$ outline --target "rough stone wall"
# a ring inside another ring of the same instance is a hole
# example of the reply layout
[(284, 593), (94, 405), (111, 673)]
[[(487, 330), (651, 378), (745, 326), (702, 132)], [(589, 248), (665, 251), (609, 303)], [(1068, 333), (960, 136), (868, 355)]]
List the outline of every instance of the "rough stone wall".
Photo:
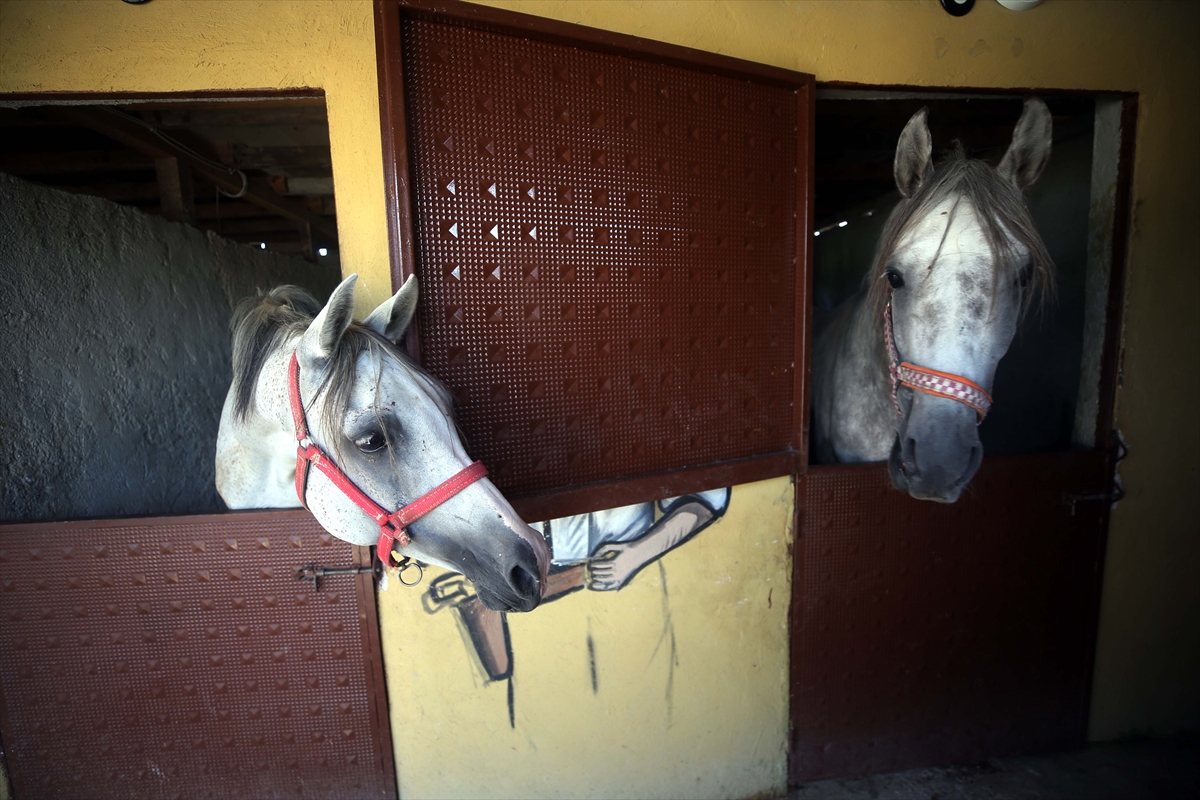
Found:
[(324, 299), (339, 279), (336, 270), (253, 248), (97, 198), (65, 193), (0, 174), (0, 450), (0, 522), (202, 513), (224, 509), (214, 487), (214, 449), (221, 408), (230, 380), (229, 318), (240, 298), (281, 283), (299, 284)]

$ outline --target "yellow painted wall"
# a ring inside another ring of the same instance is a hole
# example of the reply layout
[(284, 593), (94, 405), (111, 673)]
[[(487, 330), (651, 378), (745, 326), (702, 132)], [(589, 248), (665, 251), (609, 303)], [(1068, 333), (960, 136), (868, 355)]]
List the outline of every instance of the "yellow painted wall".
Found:
[[(382, 594), (385, 658), (402, 797), (599, 797), (747, 797), (780, 789), (786, 779), (785, 736), (787, 728), (787, 601), (790, 596), (790, 543), (793, 489), (788, 477), (735, 487), (726, 516), (636, 575), (623, 589), (613, 592), (578, 591), (545, 604), (531, 614), (508, 615), (513, 656), (514, 727), (510, 727), (506, 681), (488, 683), (448, 607), (427, 617), (417, 592), (394, 587)], [(596, 685), (592, 681), (589, 638), (596, 668)]]
[[(1200, 493), (1196, 492), (1200, 443), (1194, 408), (1200, 389), (1200, 316), (1194, 312), (1200, 281), (1193, 231), (1200, 214), (1197, 88), (1200, 3), (1048, 1), (1030, 12), (1016, 13), (984, 0), (966, 18), (950, 18), (933, 0), (858, 2), (500, 0), (496, 5), (814, 73), (822, 81), (978, 87), (1044, 87), (1141, 92), (1135, 183), (1136, 221), (1131, 244), (1124, 381), (1118, 420), (1132, 447), (1122, 473), (1130, 494), (1114, 514), (1106, 572), (1092, 718), (1094, 738), (1173, 730), (1200, 721)], [(678, 651), (671, 725), (667, 728), (663, 655), (646, 646), (661, 635), (664, 615), (661, 573), (650, 567), (617, 595), (576, 594), (512, 622), (517, 730), (508, 730), (506, 703), (495, 686), (475, 685), (456, 625), (418, 610), (414, 592), (389, 591), (380, 597), (399, 770), (404, 794), (585, 794), (742, 795), (782, 785), (786, 707), (784, 614), (779, 591), (764, 611), (764, 588), (788, 586), (786, 486), (778, 481), (736, 489), (728, 517), (663, 560)], [(0, 0), (0, 92), (192, 90), (321, 87), (327, 95), (343, 267), (362, 274), (362, 305), (379, 301), (389, 286), (371, 5), (365, 0), (159, 0), (135, 7), (112, 0)], [(590, 623), (597, 656), (600, 693), (593, 696), (580, 651)]]

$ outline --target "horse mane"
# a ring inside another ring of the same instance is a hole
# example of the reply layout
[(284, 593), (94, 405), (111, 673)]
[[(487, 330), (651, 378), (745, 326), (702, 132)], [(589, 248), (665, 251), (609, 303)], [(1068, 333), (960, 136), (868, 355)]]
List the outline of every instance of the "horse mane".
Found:
[(993, 258), (993, 295), (1002, 281), (1013, 280), (1025, 264), (1018, 264), (1013, 240), (1028, 250), (1030, 273), (1027, 289), (1022, 296), (1021, 316), (1035, 305), (1041, 307), (1054, 290), (1055, 279), (1053, 261), (1033, 221), (1020, 189), (999, 175), (995, 168), (980, 160), (969, 158), (958, 141), (944, 158), (924, 180), (913, 196), (901, 199), (886, 222), (873, 263), (865, 278), (866, 306), (876, 327), (882, 328), (884, 309), (888, 301), (889, 287), (885, 275), (888, 263), (895, 249), (914, 224), (945, 199), (955, 195), (974, 208)]
[[(323, 307), (311, 294), (298, 286), (284, 285), (241, 300), (231, 318), (234, 416), (243, 422), (253, 406), (255, 388), (263, 366), (270, 354), (304, 333)], [(328, 360), (318, 393), (323, 396), (322, 416), (326, 419), (340, 419), (348, 410), (360, 354), (370, 351), (382, 358), (389, 357), (399, 362), (429, 384), (447, 416), (453, 418), (453, 398), (443, 383), (417, 364), (386, 337), (369, 328), (356, 323), (346, 329), (333, 356)]]

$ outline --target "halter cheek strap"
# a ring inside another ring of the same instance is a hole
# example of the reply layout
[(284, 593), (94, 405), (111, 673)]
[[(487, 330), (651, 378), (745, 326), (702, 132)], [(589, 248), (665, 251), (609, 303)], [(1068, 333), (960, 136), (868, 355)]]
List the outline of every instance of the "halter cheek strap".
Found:
[(407, 527), (489, 473), (483, 462), (476, 461), (417, 499), (395, 512), (388, 512), (364, 493), (310, 437), (299, 389), (299, 366), (297, 356), (294, 351), (289, 364), (288, 387), (290, 404), (298, 446), (296, 468), (296, 491), (302, 505), (307, 509), (306, 490), (310, 468), (315, 466), (344, 494), (379, 525), (380, 531), (376, 555), (388, 566), (397, 567), (403, 566), (393, 558), (392, 549), (395, 540), (404, 548), (411, 542)]
[(902, 414), (898, 398), (899, 386), (904, 385), (930, 395), (948, 398), (969, 406), (977, 412), (977, 424), (982, 422), (993, 403), (991, 395), (976, 383), (962, 376), (936, 370), (901, 361), (894, 339), (890, 294), (884, 313), (884, 336), (889, 359), (889, 375), (892, 387), (893, 402), (898, 414)]

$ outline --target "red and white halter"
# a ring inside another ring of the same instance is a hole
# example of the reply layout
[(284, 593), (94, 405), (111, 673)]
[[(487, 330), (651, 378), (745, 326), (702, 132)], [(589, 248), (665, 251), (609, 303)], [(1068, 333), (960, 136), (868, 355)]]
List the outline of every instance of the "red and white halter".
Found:
[(894, 339), (890, 294), (884, 313), (884, 336), (889, 358), (889, 374), (892, 387), (893, 401), (898, 414), (902, 414), (898, 398), (898, 390), (901, 385), (935, 396), (945, 397), (969, 406), (977, 412), (977, 424), (982, 422), (993, 403), (991, 395), (977, 384), (965, 377), (928, 368), (901, 361)]
[(482, 462), (476, 461), (413, 502), (392, 513), (380, 506), (359, 489), (328, 455), (311, 440), (300, 395), (298, 359), (294, 351), (289, 366), (288, 387), (290, 403), (298, 445), (296, 471), (296, 491), (302, 505), (307, 509), (306, 492), (309, 468), (315, 466), (333, 482), (335, 486), (378, 524), (380, 529), (376, 556), (387, 566), (400, 567), (404, 565), (392, 557), (393, 542), (398, 540), (402, 548), (411, 542), (406, 528), (417, 520), (489, 473)]

